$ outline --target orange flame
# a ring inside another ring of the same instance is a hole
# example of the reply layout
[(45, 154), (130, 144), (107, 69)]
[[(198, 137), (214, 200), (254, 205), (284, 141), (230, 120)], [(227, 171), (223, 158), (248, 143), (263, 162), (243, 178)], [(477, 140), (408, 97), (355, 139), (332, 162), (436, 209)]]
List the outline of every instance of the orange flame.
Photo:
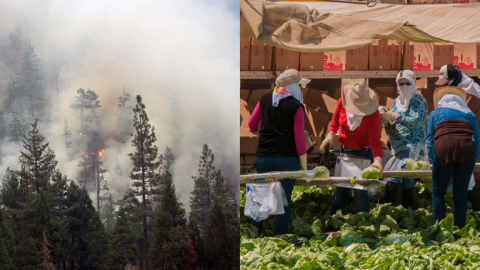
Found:
[(98, 152), (98, 156), (102, 159), (104, 158), (104, 149), (100, 149)]
[(86, 137), (86, 134), (80, 133), (80, 136), (85, 137)]
[(95, 155), (95, 153), (93, 152), (91, 152), (91, 155)]

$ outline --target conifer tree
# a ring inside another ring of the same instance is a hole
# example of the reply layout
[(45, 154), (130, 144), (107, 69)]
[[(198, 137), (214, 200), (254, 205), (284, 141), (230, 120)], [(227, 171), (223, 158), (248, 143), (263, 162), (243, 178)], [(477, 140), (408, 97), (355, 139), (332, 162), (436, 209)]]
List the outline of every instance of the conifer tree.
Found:
[(62, 259), (61, 255), (63, 255), (61, 248), (60, 224), (55, 221), (51, 212), (47, 197), (44, 191), (42, 190), (39, 195), (39, 200), (36, 209), (36, 216), (33, 223), (28, 225), (30, 233), (35, 240), (37, 247), (40, 247), (41, 262), (45, 269), (50, 269), (56, 265), (59, 265)]
[(23, 259), (23, 269), (26, 270), (44, 270), (44, 266), (41, 263), (41, 259), (40, 254), (37, 248), (36, 243), (33, 238), (34, 237), (29, 237), (28, 240), (28, 244), (24, 252), (25, 254), (24, 258)]
[(194, 187), (191, 193), (192, 195), (190, 198), (190, 207), (191, 211), (190, 213), (196, 220), (201, 233), (203, 233), (205, 227), (207, 222), (208, 216), (208, 212), (210, 208), (208, 197), (209, 197), (209, 185), (208, 180), (203, 177), (199, 177), (194, 179)]
[(107, 231), (109, 231), (113, 230), (116, 223), (115, 216), (115, 204), (114, 202), (111, 194), (110, 193), (108, 199), (106, 199), (105, 205), (102, 205), (101, 210), (101, 217), (104, 222)]
[(121, 208), (117, 215), (117, 222), (111, 234), (111, 239), (113, 250), (113, 257), (112, 255), (114, 265), (120, 264), (122, 266), (122, 270), (125, 270), (125, 265), (130, 264), (135, 265), (135, 262), (138, 256), (138, 247), (135, 242), (136, 236), (134, 232), (131, 228), (127, 217), (125, 211)]
[(7, 168), (0, 187), (0, 203), (8, 208), (13, 208), (18, 209), (19, 207), (17, 200), (20, 196), (19, 183), (14, 172)]
[(15, 248), (13, 235), (11, 231), (7, 226), (5, 222), (5, 213), (0, 207), (0, 270), (15, 270), (13, 262), (15, 252)]
[(91, 215), (87, 234), (84, 235), (84, 240), (86, 243), (86, 249), (88, 252), (87, 261), (92, 268), (97, 270), (102, 269), (108, 264), (108, 257), (110, 257), (110, 253), (112, 252), (110, 240), (104, 228), (104, 226), (100, 219), (99, 213), (96, 210), (90, 211)]
[(171, 147), (167, 146), (164, 153), (162, 157), (165, 163), (164, 168), (163, 168), (165, 173), (168, 169), (168, 171), (171, 171), (171, 167), (176, 158), (175, 153), (174, 155), (173, 151)]
[(178, 201), (175, 192), (175, 187), (171, 175), (167, 170), (164, 181), (164, 185), (161, 190), (162, 197), (160, 205), (155, 212), (154, 239), (154, 246), (156, 255), (154, 259), (154, 263), (156, 268), (174, 269), (193, 264), (196, 260), (196, 255), (191, 244), (188, 234), (187, 224), (185, 216), (185, 210), (181, 202)]
[(24, 133), (23, 130), (23, 126), (21, 122), (20, 118), (17, 112), (13, 112), (12, 115), (12, 120), (10, 124), (9, 125), (9, 132), (10, 140), (15, 142), (19, 142), (23, 137)]
[(71, 108), (75, 110), (79, 110), (80, 114), (79, 119), (81, 120), (80, 133), (85, 134), (91, 134), (90, 131), (91, 126), (89, 125), (89, 121), (91, 121), (91, 116), (89, 119), (89, 115), (96, 114), (96, 112), (88, 114), (87, 110), (91, 111), (97, 109), (95, 108), (101, 107), (100, 102), (98, 99), (98, 95), (93, 91), (89, 89), (86, 91), (80, 87), (77, 91), (78, 96), (75, 97), (75, 102), (70, 105)]
[(65, 137), (65, 145), (68, 155), (68, 152), (71, 146), (71, 142), (70, 140), (72, 133), (70, 129), (66, 118), (65, 117), (64, 126), (64, 130), (62, 136)]
[(214, 198), (214, 202), (208, 217), (208, 222), (205, 231), (204, 239), (208, 239), (209, 246), (206, 250), (206, 256), (209, 261), (209, 264), (216, 269), (231, 269), (238, 268), (238, 264), (234, 265), (233, 261), (235, 261), (233, 257), (236, 254), (230, 254), (234, 247), (238, 250), (239, 246), (233, 247), (231, 244), (227, 225), (221, 203), (217, 198)]
[(136, 152), (128, 154), (133, 162), (134, 167), (131, 173), (130, 177), (133, 181), (131, 195), (137, 196), (141, 197), (141, 211), (143, 232), (144, 244), (143, 250), (144, 254), (145, 270), (149, 270), (147, 224), (147, 218), (151, 218), (153, 214), (150, 197), (154, 194), (155, 185), (158, 185), (157, 181), (159, 177), (156, 172), (161, 163), (157, 161), (158, 153), (158, 147), (154, 144), (156, 140), (155, 128), (150, 125), (148, 116), (145, 110), (146, 106), (142, 103), (142, 99), (139, 95), (136, 97), (137, 103), (133, 110), (134, 114), (134, 120), (135, 134), (132, 134), (133, 138), (132, 145), (136, 148)]
[[(39, 102), (45, 102), (43, 95), (41, 93), (42, 88), (40, 83), (43, 78), (40, 71), (40, 61), (37, 57), (34, 50), (33, 46), (29, 45), (24, 54), (23, 59), (20, 70), (18, 74), (18, 78), (20, 91), (17, 93), (21, 98), (25, 97), (28, 99), (29, 109), (31, 120), (35, 119), (36, 112), (39, 107)], [(37, 113), (37, 117), (42, 116)]]
[(200, 231), (197, 224), (196, 218), (193, 217), (193, 215), (190, 215), (189, 218), (188, 226), (189, 230), (189, 238), (191, 239), (194, 250), (196, 252), (197, 256), (197, 260), (196, 264), (197, 268), (201, 268), (205, 262), (205, 243), (200, 233)]
[(25, 185), (25, 190), (36, 193), (39, 193), (42, 188), (46, 187), (58, 162), (55, 160), (55, 156), (49, 147), (49, 142), (43, 144), (44, 137), (40, 135), (37, 125), (37, 120), (32, 125), (32, 129), (28, 134), (23, 141), (24, 152), (21, 152), (20, 161), (23, 169), (17, 173), (19, 177), (23, 179)]

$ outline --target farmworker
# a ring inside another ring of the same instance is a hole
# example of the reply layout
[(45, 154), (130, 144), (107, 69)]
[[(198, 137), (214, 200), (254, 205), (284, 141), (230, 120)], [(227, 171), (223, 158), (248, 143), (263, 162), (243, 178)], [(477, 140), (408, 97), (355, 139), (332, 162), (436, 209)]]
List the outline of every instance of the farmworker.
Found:
[[(450, 64), (443, 66), (440, 70), (439, 80), (435, 83), (438, 85), (443, 85), (447, 84), (451, 86), (456, 86), (465, 90), (467, 97), (466, 104), (475, 115), (476, 117), (477, 123), (480, 127), (480, 78), (476, 77), (469, 77), (460, 71), (460, 67)], [(480, 211), (480, 172), (474, 172), (474, 179), (476, 180), (476, 184), (473, 189), (469, 191), (467, 196), (468, 200), (472, 205), (473, 211)], [(478, 164), (480, 161), (480, 157), (476, 161)]]
[[(342, 144), (341, 153), (342, 157), (348, 157), (368, 159), (373, 162), (370, 166), (378, 169), (381, 175), (383, 171), (383, 154), (381, 138), (381, 129), (380, 114), (378, 111), (378, 97), (373, 90), (366, 85), (362, 84), (350, 84), (344, 86), (341, 93), (341, 97), (338, 101), (331, 123), (328, 135), (323, 141), (320, 147), (320, 153), (324, 153), (329, 151), (333, 145), (333, 139), (338, 129), (340, 129), (338, 141)], [(337, 187), (331, 210), (331, 215), (335, 214), (340, 208), (345, 215), (351, 188)], [(370, 208), (369, 196), (367, 190), (362, 190), (354, 189), (355, 209), (355, 213), (364, 212), (369, 212)]]
[(428, 131), (427, 136), (428, 156), (433, 165), (432, 170), (432, 195), (433, 217), (433, 221), (440, 221), (446, 217), (445, 194), (450, 180), (453, 175), (454, 224), (454, 225), (463, 228), (466, 222), (467, 206), (467, 195), (468, 185), (475, 166), (475, 162), (480, 153), (480, 135), (475, 115), (468, 107), (466, 103), (467, 96), (465, 91), (459, 87), (445, 86), (437, 89), (434, 93), (434, 102), (435, 110), (428, 116)]
[[(306, 142), (304, 130), (304, 118), (303, 93), (299, 85), (310, 83), (310, 79), (302, 78), (296, 69), (286, 69), (276, 80), (276, 86), (273, 92), (262, 96), (249, 119), (248, 124), (251, 132), (258, 132), (258, 122), (261, 120), (257, 150), (256, 169), (258, 173), (265, 173), (273, 171), (289, 171), (306, 170), (307, 157), (306, 150)], [(285, 206), (285, 214), (281, 215), (276, 215), (274, 219), (274, 235), (288, 234), (288, 223), (290, 219), (290, 212), (291, 196), (296, 179), (282, 179), (280, 182), (284, 190), (289, 206)], [(264, 229), (263, 221), (257, 222), (252, 219), (251, 223), (259, 228), (260, 235)]]
[[(402, 159), (410, 157), (410, 150), (415, 148), (418, 142), (424, 145), (426, 137), (426, 131), (425, 122), (427, 118), (428, 110), (427, 103), (424, 97), (415, 88), (416, 76), (412, 70), (403, 70), (398, 73), (396, 79), (399, 95), (394, 101), (390, 110), (381, 114), (382, 125), (389, 131), (388, 137), (391, 145), (391, 154), (395, 159), (388, 171), (395, 171), (398, 165)], [(390, 203), (394, 206), (399, 206), (401, 197), (403, 207), (407, 209), (417, 210), (419, 207), (418, 197), (413, 178), (396, 177), (389, 178), (385, 188), (384, 203)]]

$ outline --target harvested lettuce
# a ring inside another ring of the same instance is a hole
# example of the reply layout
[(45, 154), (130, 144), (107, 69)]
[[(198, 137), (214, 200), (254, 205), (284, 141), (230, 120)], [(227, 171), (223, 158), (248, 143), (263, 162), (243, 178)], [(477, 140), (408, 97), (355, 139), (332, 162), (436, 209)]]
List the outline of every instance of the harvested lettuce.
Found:
[(400, 171), (412, 171), (413, 169), (413, 165), (415, 162), (414, 160), (409, 158), (405, 158), (400, 161), (397, 167), (397, 170)]
[(418, 161), (416, 162), (415, 162), (413, 166), (413, 170), (430, 170), (430, 163), (425, 161)]
[(361, 176), (364, 179), (379, 179), (380, 177), (380, 173), (378, 169), (373, 167), (368, 167), (362, 171)]
[(357, 177), (355, 176), (351, 178), (349, 178), (349, 180), (351, 185), (355, 186), (357, 183)]
[(315, 171), (314, 178), (326, 178), (330, 177), (330, 175), (329, 171), (326, 167), (322, 166), (317, 166), (316, 168), (315, 166)]

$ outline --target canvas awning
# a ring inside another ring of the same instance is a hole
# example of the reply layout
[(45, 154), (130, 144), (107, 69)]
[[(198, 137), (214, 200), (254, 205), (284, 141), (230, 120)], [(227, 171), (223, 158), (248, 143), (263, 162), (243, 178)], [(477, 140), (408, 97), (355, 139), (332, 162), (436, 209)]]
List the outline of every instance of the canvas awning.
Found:
[[(373, 8), (363, 4), (355, 4), (327, 2), (272, 2), (260, 0), (241, 0), (241, 10), (252, 30), (254, 35), (260, 42), (282, 48), (308, 52), (325, 52), (351, 49), (371, 44), (381, 39), (420, 42), (471, 43), (480, 42), (480, 4), (456, 5), (408, 5), (376, 4)], [(248, 35), (248, 31), (241, 31), (241, 35)]]

